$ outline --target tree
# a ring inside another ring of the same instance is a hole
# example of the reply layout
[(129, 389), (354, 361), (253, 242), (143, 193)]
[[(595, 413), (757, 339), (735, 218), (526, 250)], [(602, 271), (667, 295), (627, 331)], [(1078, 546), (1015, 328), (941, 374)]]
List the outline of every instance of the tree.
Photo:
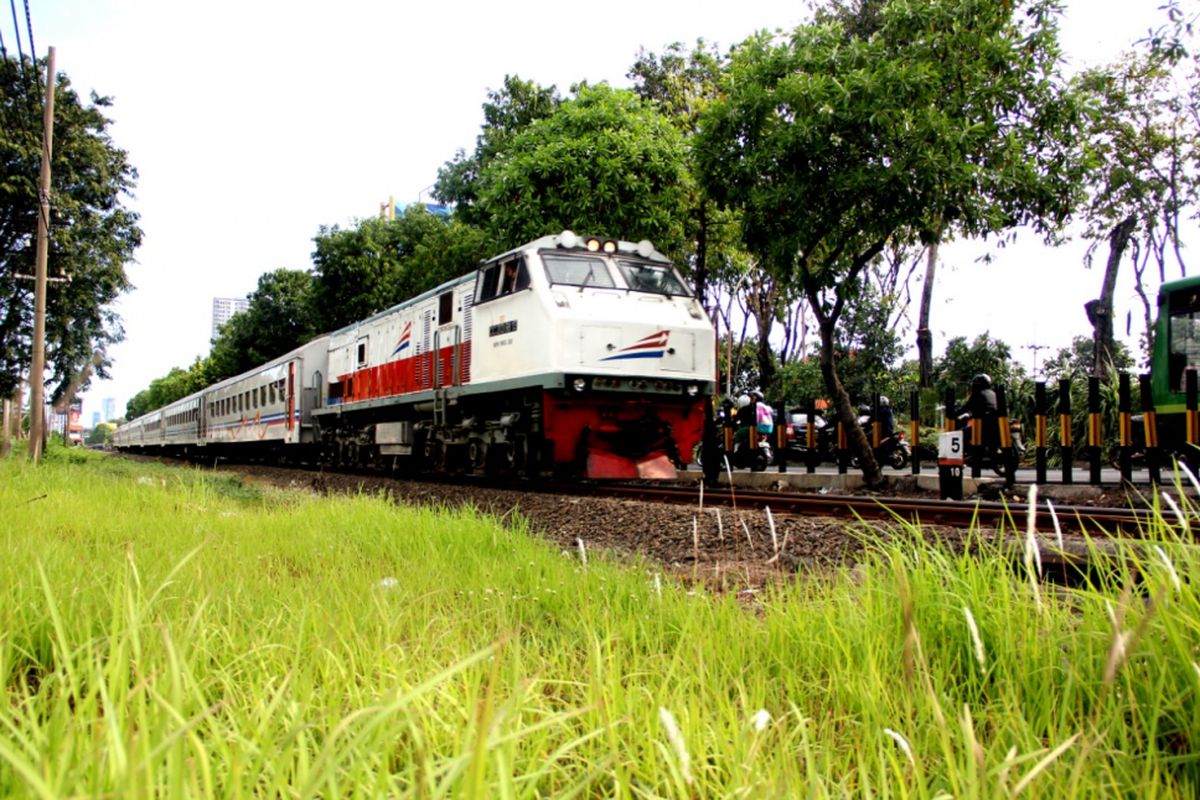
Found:
[(820, 331), (823, 377), (861, 459), (868, 483), (882, 479), (836, 369), (835, 331), (862, 273), (891, 242), (934, 241), (950, 228), (967, 235), (985, 235), (1028, 222), (1045, 230), (1061, 223), (1075, 203), (1079, 178), (1072, 147), (1076, 130), (1076, 103), (1057, 75), (1056, 5), (1052, 0), (913, 0), (883, 5), (879, 29), (866, 39), (849, 36), (841, 21), (802, 26), (785, 38), (760, 33), (734, 50), (723, 99), (714, 102), (704, 117), (697, 145), (703, 183), (718, 201), (741, 210), (744, 240), (766, 270), (805, 294)]
[(1010, 384), (1021, 374), (1013, 363), (1010, 345), (984, 332), (969, 343), (965, 337), (955, 337), (948, 342), (943, 357), (937, 361), (935, 386), (940, 397), (948, 390), (953, 390), (957, 396), (966, 396), (974, 375), (987, 374), (995, 384)]
[(319, 333), (313, 303), (313, 278), (309, 272), (279, 269), (260, 276), (256, 290), (249, 294), (247, 310), (234, 315), (222, 328), (213, 344), (206, 368), (208, 380), (214, 382), (243, 372), (257, 365), (288, 352), (315, 337)]
[[(1092, 375), (1095, 367), (1094, 340), (1087, 337), (1079, 336), (1073, 338), (1071, 347), (1059, 349), (1056, 355), (1046, 360), (1043, 366), (1043, 371), (1048, 380), (1058, 380), (1064, 378)], [(1111, 369), (1121, 371), (1133, 368), (1134, 360), (1127, 347), (1121, 341), (1115, 341), (1107, 362)]]
[(322, 227), (314, 240), (316, 247), (312, 255), (314, 267), (313, 302), (315, 329), (330, 331), (361, 319), (432, 288), (473, 268), (495, 249), (480, 230), (455, 220), (447, 220), (429, 213), (422, 206), (412, 206), (394, 220), (371, 218), (359, 221), (353, 228)]
[(564, 229), (631, 240), (648, 239), (669, 256), (678, 256), (682, 249), (687, 173), (682, 135), (666, 119), (631, 92), (601, 85), (580, 87), (575, 97), (560, 104), (552, 115), (537, 121), (515, 135), (502, 154), (483, 170), (479, 182), (479, 208), (486, 215), (488, 229), (503, 249)]
[(1099, 296), (1084, 306), (1093, 331), (1093, 364), (1089, 373), (1106, 379), (1113, 365), (1114, 345), (1113, 301), (1119, 270), (1127, 251), (1131, 249), (1136, 285), (1144, 305), (1147, 331), (1152, 331), (1152, 305), (1142, 283), (1148, 266), (1157, 266), (1158, 281), (1165, 280), (1167, 261), (1172, 261), (1186, 274), (1180, 239), (1180, 218), (1200, 200), (1200, 175), (1196, 172), (1200, 149), (1200, 89), (1194, 83), (1188, 91), (1176, 88), (1171, 57), (1153, 51), (1129, 53), (1117, 64), (1084, 73), (1078, 80), (1079, 89), (1089, 97), (1088, 149), (1091, 160), (1090, 201), (1085, 210), (1086, 237), (1092, 240), (1085, 259), (1089, 266), (1097, 250), (1106, 242), (1108, 252)]
[(112, 439), (113, 434), (117, 426), (115, 422), (100, 422), (86, 434), (85, 444), (92, 446), (96, 446), (107, 445)]
[[(137, 215), (123, 205), (133, 190), (137, 174), (124, 152), (110, 139), (105, 111), (111, 99), (92, 94), (88, 105), (82, 102), (63, 73), (56, 75), (49, 254), (50, 276), (64, 279), (51, 284), (47, 294), (46, 334), (51, 402), (61, 402), (87, 365), (94, 363), (97, 375), (108, 378), (108, 346), (124, 338), (120, 322), (110, 304), (130, 286), (124, 269), (142, 238)], [(0, 396), (11, 397), (30, 368), (33, 324), (33, 282), (20, 276), (34, 274), (44, 94), (44, 63), (0, 58)]]
[(204, 361), (198, 357), (187, 370), (176, 367), (171, 369), (167, 375), (153, 380), (148, 388), (134, 395), (126, 404), (126, 420), (132, 420), (200, 390), (209, 383)]
[(531, 81), (524, 81), (515, 75), (505, 75), (503, 89), (487, 91), (488, 100), (483, 104), (484, 122), (473, 153), (469, 156), (461, 149), (439, 171), (432, 195), (442, 202), (454, 204), (457, 217), (466, 223), (480, 226), (486, 218), (477, 205), (479, 177), (507, 148), (513, 137), (537, 120), (550, 116), (561, 102), (554, 86), (543, 87)]

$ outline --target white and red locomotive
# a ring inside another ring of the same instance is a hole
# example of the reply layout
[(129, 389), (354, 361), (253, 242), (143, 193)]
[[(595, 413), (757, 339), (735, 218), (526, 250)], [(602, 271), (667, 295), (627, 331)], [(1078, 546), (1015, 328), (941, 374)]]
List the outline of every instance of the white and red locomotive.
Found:
[(169, 451), (185, 455), (253, 457), (487, 473), (574, 474), (590, 477), (668, 477), (689, 458), (701, 435), (715, 377), (715, 334), (701, 307), (669, 261), (650, 244), (586, 238), (565, 230), (489, 259), (478, 270), (309, 343), (254, 370), (222, 382), (120, 427), (113, 438), (117, 448)]

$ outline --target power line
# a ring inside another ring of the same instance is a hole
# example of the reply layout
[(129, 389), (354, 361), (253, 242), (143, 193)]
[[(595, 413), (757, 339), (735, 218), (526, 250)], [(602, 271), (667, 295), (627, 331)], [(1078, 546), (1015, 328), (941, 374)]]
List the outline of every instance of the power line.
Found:
[(26, 21), (27, 25), (28, 37), (31, 53), (31, 57), (36, 63), (36, 54), (37, 52), (34, 41), (29, 4), (29, 0), (24, 0), (24, 5)]
[(18, 21), (17, 13), (15, 4), (15, 0), (10, 0), (10, 6), (14, 27), (14, 32), (16, 37), (18, 53), (21, 60), (23, 63), (23, 54), (20, 27)]

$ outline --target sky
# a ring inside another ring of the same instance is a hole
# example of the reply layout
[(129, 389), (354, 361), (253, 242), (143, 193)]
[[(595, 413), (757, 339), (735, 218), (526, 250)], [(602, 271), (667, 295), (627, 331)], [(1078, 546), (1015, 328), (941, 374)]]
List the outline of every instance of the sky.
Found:
[[(28, 0), (36, 45), (41, 56), (54, 45), (58, 67), (80, 91), (112, 96), (110, 135), (140, 172), (131, 206), (140, 214), (144, 240), (127, 272), (136, 289), (118, 301), (127, 339), (112, 348), (111, 380), (95, 380), (83, 396), (86, 425), (105, 397), (116, 398), (118, 415), (129, 398), (175, 366), (185, 367), (209, 350), (212, 298), (246, 296), (262, 273), (279, 268), (309, 269), (312, 240), (321, 226), (344, 225), (378, 213), (380, 203), (427, 201), (439, 167), (459, 149), (473, 149), (487, 93), (511, 73), (566, 92), (578, 80), (628, 86), (626, 74), (641, 48), (658, 53), (672, 42), (705, 39), (726, 48), (758, 30), (793, 27), (807, 18), (807, 3), (778, 0), (610, 0), (605, 4), (517, 0), (510, 2), (411, 3), (352, 0), (333, 2), (247, 0), (186, 3), (179, 0)], [(1090, 331), (1082, 305), (1099, 292), (1101, 273), (1082, 269), (1083, 243), (1048, 250), (1032, 235), (1022, 235), (1014, 247), (962, 243), (944, 249), (931, 320), (936, 353), (949, 337), (990, 333), (1012, 345), (1016, 359), (1031, 368), (1034, 344), (1047, 346), (1040, 359)], [(1108, 62), (1160, 21), (1159, 0), (1069, 0), (1061, 37), (1070, 70)], [(1118, 320), (1132, 307), (1132, 283), (1123, 282), (1117, 296)], [(0, 14), (0, 32), (15, 51), (11, 18)], [(991, 247), (991, 263), (977, 261)]]

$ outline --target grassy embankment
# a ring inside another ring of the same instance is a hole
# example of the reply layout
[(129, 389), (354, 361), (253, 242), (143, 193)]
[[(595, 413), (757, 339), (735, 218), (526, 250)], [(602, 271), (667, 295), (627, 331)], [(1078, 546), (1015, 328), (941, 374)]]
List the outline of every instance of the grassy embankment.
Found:
[(618, 566), (594, 554), (566, 553), (474, 514), (405, 510), (369, 497), (330, 499), (248, 489), (220, 476), (58, 451), (38, 470), (15, 458), (0, 463), (0, 671), (6, 698), (0, 721), (0, 796), (417, 796), (820, 797), (1195, 796), (1200, 786), (1199, 556), (1179, 539), (1174, 513), (1154, 532), (1162, 546), (1113, 565), (1109, 578), (1088, 590), (1054, 591), (1012, 570), (1010, 555), (963, 559), (910, 539), (877, 551), (855, 572), (769, 591), (754, 610), (656, 579), (654, 566)]

